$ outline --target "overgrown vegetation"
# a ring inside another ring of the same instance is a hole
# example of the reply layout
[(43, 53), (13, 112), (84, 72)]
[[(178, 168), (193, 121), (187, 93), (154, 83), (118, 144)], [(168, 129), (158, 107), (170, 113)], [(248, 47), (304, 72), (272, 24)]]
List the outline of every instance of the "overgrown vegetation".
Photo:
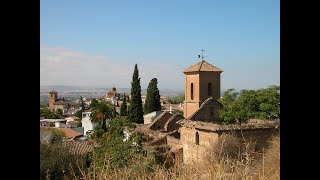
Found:
[[(150, 153), (147, 155), (143, 153), (137, 153), (126, 148), (115, 147), (113, 152), (120, 151), (115, 154), (110, 153), (110, 150), (105, 151), (105, 149), (99, 152), (97, 151), (93, 154), (91, 165), (87, 172), (77, 177), (79, 178), (91, 180), (92, 179), (184, 179), (188, 180), (195, 179), (250, 179), (269, 180), (280, 179), (280, 136), (276, 135), (270, 142), (270, 144), (265, 153), (260, 154), (259, 156), (253, 157), (248, 154), (243, 154), (241, 158), (232, 158), (218, 153), (214, 153), (209, 156), (207, 164), (201, 165), (192, 163), (190, 164), (185, 164), (180, 161), (174, 161), (171, 167), (164, 167), (165, 161), (160, 162), (156, 154)], [(118, 161), (122, 163), (115, 163), (114, 159), (120, 160), (123, 154), (127, 154), (125, 159)], [(123, 147), (126, 147), (125, 143), (123, 143)], [(219, 149), (215, 152), (221, 152)], [(118, 158), (113, 158), (114, 155)], [(131, 146), (129, 142), (127, 145)]]
[(76, 156), (70, 154), (67, 147), (63, 145), (62, 140), (65, 136), (64, 132), (56, 128), (49, 128), (42, 131), (52, 131), (52, 141), (45, 143), (40, 141), (40, 179), (62, 179), (65, 177), (74, 177), (81, 176), (80, 169), (86, 169), (85, 164), (85, 157)]
[(223, 106), (223, 108), (219, 114), (220, 118), (225, 122), (230, 123), (234, 123), (235, 121), (244, 122), (250, 118), (271, 119), (276, 119), (280, 118), (280, 86), (270, 86), (262, 89), (254, 90), (241, 90), (240, 93), (236, 92), (235, 89), (228, 89), (224, 94), (219, 100)]

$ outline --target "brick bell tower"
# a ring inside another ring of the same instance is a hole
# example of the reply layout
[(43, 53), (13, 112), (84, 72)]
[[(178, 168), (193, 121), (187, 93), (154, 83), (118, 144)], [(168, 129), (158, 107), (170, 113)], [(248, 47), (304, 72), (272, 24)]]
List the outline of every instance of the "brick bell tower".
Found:
[(49, 92), (49, 107), (50, 111), (54, 111), (54, 102), (56, 102), (57, 98), (57, 96), (58, 92), (53, 90), (54, 91)]
[(220, 98), (220, 74), (224, 71), (210, 64), (202, 59), (202, 61), (196, 63), (191, 66), (183, 71), (185, 75), (185, 90), (184, 113), (184, 117), (188, 119), (189, 117), (197, 111), (205, 99), (206, 100), (209, 96), (216, 100)]

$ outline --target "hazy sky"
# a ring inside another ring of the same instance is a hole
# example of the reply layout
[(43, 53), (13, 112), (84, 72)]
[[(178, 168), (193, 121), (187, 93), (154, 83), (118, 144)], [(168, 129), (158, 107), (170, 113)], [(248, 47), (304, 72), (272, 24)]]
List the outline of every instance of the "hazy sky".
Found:
[(138, 64), (142, 88), (146, 88), (150, 80), (154, 77), (158, 79), (158, 88), (163, 89), (184, 89), (184, 77), (183, 70), (200, 60), (196, 56), (201, 53), (201, 49), (205, 49), (205, 60), (223, 70), (221, 77), (221, 85), (222, 91), (229, 88), (244, 89), (254, 89), (261, 88), (271, 85), (280, 85), (280, 0), (149, 0), (40, 0), (40, 85), (72, 85), (104, 87), (131, 87), (131, 83), (134, 64)]

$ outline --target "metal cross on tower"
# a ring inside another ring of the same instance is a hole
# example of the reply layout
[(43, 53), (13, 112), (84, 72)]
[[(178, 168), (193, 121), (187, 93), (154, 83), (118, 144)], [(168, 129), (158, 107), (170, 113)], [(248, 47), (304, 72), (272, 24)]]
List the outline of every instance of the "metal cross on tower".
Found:
[(202, 53), (202, 57), (201, 55), (202, 61), (204, 57), (203, 55), (203, 52), (206, 50), (201, 49)]
[[(201, 49), (202, 53), (201, 57), (203, 61), (204, 55), (203, 57), (203, 52), (206, 50)], [(198, 55), (198, 58), (200, 58), (200, 55)]]

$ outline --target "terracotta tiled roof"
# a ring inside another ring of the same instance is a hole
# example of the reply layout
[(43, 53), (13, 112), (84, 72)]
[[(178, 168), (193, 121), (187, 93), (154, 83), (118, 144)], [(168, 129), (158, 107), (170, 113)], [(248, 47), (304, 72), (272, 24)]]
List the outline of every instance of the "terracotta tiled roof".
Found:
[(69, 128), (59, 128), (59, 130), (63, 131), (65, 134), (66, 138), (74, 138), (74, 137), (82, 135), (81, 133), (73, 130)]
[(93, 151), (94, 147), (98, 146), (97, 145), (95, 142), (91, 141), (69, 141), (65, 142), (65, 144), (68, 148), (70, 153), (74, 155), (83, 155), (89, 152)]
[(203, 60), (199, 62), (198, 62), (195, 64), (194, 64), (188, 68), (183, 71), (183, 73), (191, 72), (208, 71), (215, 72), (219, 72), (219, 73), (223, 72), (222, 70), (214, 66)]

